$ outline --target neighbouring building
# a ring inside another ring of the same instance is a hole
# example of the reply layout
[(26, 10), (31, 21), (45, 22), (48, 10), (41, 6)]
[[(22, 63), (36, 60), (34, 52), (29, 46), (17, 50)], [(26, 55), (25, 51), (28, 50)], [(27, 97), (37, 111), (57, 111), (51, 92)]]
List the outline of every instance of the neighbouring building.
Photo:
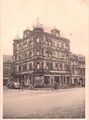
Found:
[(10, 55), (3, 55), (3, 85), (7, 85), (8, 82), (12, 80), (13, 80), (13, 57)]
[(75, 86), (79, 86), (77, 85), (81, 86), (85, 86), (85, 57), (80, 55), (72, 54), (71, 55), (71, 73), (72, 85)]
[[(13, 57), (15, 70), (14, 79), (17, 81), (22, 82), (25, 84), (23, 85), (38, 87), (51, 87), (55, 85), (57, 85), (58, 88), (70, 87), (78, 83), (75, 82), (77, 81), (81, 81), (82, 83), (80, 84), (85, 84), (85, 65), (85, 60), (79, 56), (75, 57), (77, 55), (72, 54), (71, 56), (70, 46), (70, 42), (69, 39), (68, 39), (61, 37), (60, 32), (59, 30), (55, 28), (50, 31), (51, 32), (46, 32), (40, 23), (38, 21), (38, 24), (34, 26), (33, 30), (26, 29), (23, 33), (23, 38), (19, 39), (14, 39), (13, 48)], [(76, 66), (75, 64), (76, 62)], [(77, 70), (78, 68), (78, 72)]]

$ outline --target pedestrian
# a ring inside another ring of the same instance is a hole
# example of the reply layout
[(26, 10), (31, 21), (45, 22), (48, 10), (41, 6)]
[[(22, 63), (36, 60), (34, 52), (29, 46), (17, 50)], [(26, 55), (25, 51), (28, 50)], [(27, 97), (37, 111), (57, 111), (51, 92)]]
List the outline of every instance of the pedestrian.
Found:
[(54, 88), (55, 89), (57, 89), (57, 83), (55, 81)]
[(23, 84), (24, 86), (23, 81), (22, 82), (21, 80), (19, 89), (23, 91)]

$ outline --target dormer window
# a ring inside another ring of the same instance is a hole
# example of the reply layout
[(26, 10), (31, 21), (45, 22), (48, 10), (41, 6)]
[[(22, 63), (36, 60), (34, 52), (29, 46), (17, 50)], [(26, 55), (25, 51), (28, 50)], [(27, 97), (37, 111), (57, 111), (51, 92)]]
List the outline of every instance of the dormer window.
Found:
[(57, 38), (59, 35), (57, 32), (56, 34)]
[(60, 37), (60, 31), (59, 30), (54, 28), (54, 29), (51, 30), (52, 34), (53, 34), (58, 37), (59, 35)]
[(23, 34), (23, 38), (26, 38), (31, 32), (31, 31), (26, 29)]

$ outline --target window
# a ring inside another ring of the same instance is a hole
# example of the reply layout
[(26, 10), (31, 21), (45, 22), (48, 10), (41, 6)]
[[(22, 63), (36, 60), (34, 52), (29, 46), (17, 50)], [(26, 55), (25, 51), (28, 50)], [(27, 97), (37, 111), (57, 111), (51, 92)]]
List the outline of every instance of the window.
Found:
[(23, 67), (23, 71), (26, 71), (27, 69), (27, 64), (24, 64)]
[(53, 70), (53, 63), (50, 63), (50, 70)]
[(24, 33), (23, 38), (26, 38), (27, 36), (25, 32)]
[(33, 52), (30, 52), (29, 55), (31, 58), (33, 56)]
[(63, 67), (61, 63), (60, 66), (60, 70), (63, 70)]
[(49, 57), (48, 51), (46, 51), (46, 57)]
[(55, 57), (57, 58), (58, 57), (57, 54), (57, 50), (55, 53)]
[(65, 70), (67, 71), (71, 70), (70, 69), (69, 65), (65, 64)]
[(19, 49), (21, 49), (21, 43), (19, 43), (18, 46)]
[(48, 62), (46, 63), (47, 69), (49, 69), (49, 63)]
[(74, 67), (72, 67), (72, 73), (74, 73)]
[(49, 52), (49, 57), (52, 57), (52, 52)]
[(55, 41), (55, 47), (57, 47), (57, 41)]
[(48, 40), (46, 40), (46, 45), (48, 45)]
[(21, 60), (21, 56), (19, 54), (18, 59), (19, 60)]
[(58, 70), (58, 63), (55, 63), (56, 70)]
[(57, 52), (60, 54), (58, 55), (60, 59), (61, 57), (61, 52)]
[(61, 47), (61, 42), (59, 42), (59, 47)]
[(59, 35), (59, 33), (56, 33), (57, 38)]
[(66, 47), (66, 43), (63, 44), (64, 50)]
[(69, 58), (69, 57), (70, 56), (66, 55), (66, 60), (70, 59)]
[(17, 48), (19, 51), (19, 44), (17, 44)]
[(52, 45), (52, 41), (50, 39), (49, 43), (50, 47)]
[(37, 38), (37, 42), (40, 42), (40, 40), (41, 39)]
[(55, 51), (53, 51), (53, 57), (55, 57)]
[(38, 61), (37, 65), (37, 69), (40, 69), (40, 65)]
[(32, 70), (32, 63), (29, 63), (29, 70)]
[(33, 41), (30, 40), (29, 43), (30, 46), (33, 45)]
[(38, 49), (37, 51), (37, 55), (40, 55), (40, 51)]
[(50, 70), (54, 69), (53, 68), (53, 63), (49, 62), (46, 63), (46, 68)]
[(21, 70), (21, 65), (19, 65), (19, 73)]
[(64, 53), (62, 53), (61, 58), (64, 59), (65, 57)]

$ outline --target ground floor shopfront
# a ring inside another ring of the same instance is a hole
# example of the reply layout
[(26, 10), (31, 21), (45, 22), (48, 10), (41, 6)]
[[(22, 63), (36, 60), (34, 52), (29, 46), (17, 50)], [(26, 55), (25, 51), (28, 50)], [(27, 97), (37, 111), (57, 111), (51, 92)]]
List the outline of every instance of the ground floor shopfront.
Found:
[(83, 76), (73, 76), (71, 77), (72, 85), (73, 86), (85, 86), (85, 77)]
[(76, 76), (72, 76), (69, 74), (28, 74), (24, 73), (26, 74), (21, 74), (15, 77), (15, 81), (16, 81), (23, 84), (24, 88), (25, 87), (31, 88), (29, 87), (38, 88), (49, 88), (53, 87), (58, 88), (66, 88), (76, 86), (85, 86), (85, 79), (84, 77)]
[[(27, 73), (23, 73), (21, 74), (17, 74), (19, 75), (15, 76), (15, 81), (18, 81), (19, 83), (23, 83), (23, 86), (25, 86), (29, 88), (31, 87), (38, 88), (36, 87), (41, 88), (49, 88), (53, 87), (58, 88), (65, 88), (73, 86), (73, 84), (71, 76), (69, 73), (51, 73), (41, 74)], [(75, 85), (77, 85), (76, 83)]]

